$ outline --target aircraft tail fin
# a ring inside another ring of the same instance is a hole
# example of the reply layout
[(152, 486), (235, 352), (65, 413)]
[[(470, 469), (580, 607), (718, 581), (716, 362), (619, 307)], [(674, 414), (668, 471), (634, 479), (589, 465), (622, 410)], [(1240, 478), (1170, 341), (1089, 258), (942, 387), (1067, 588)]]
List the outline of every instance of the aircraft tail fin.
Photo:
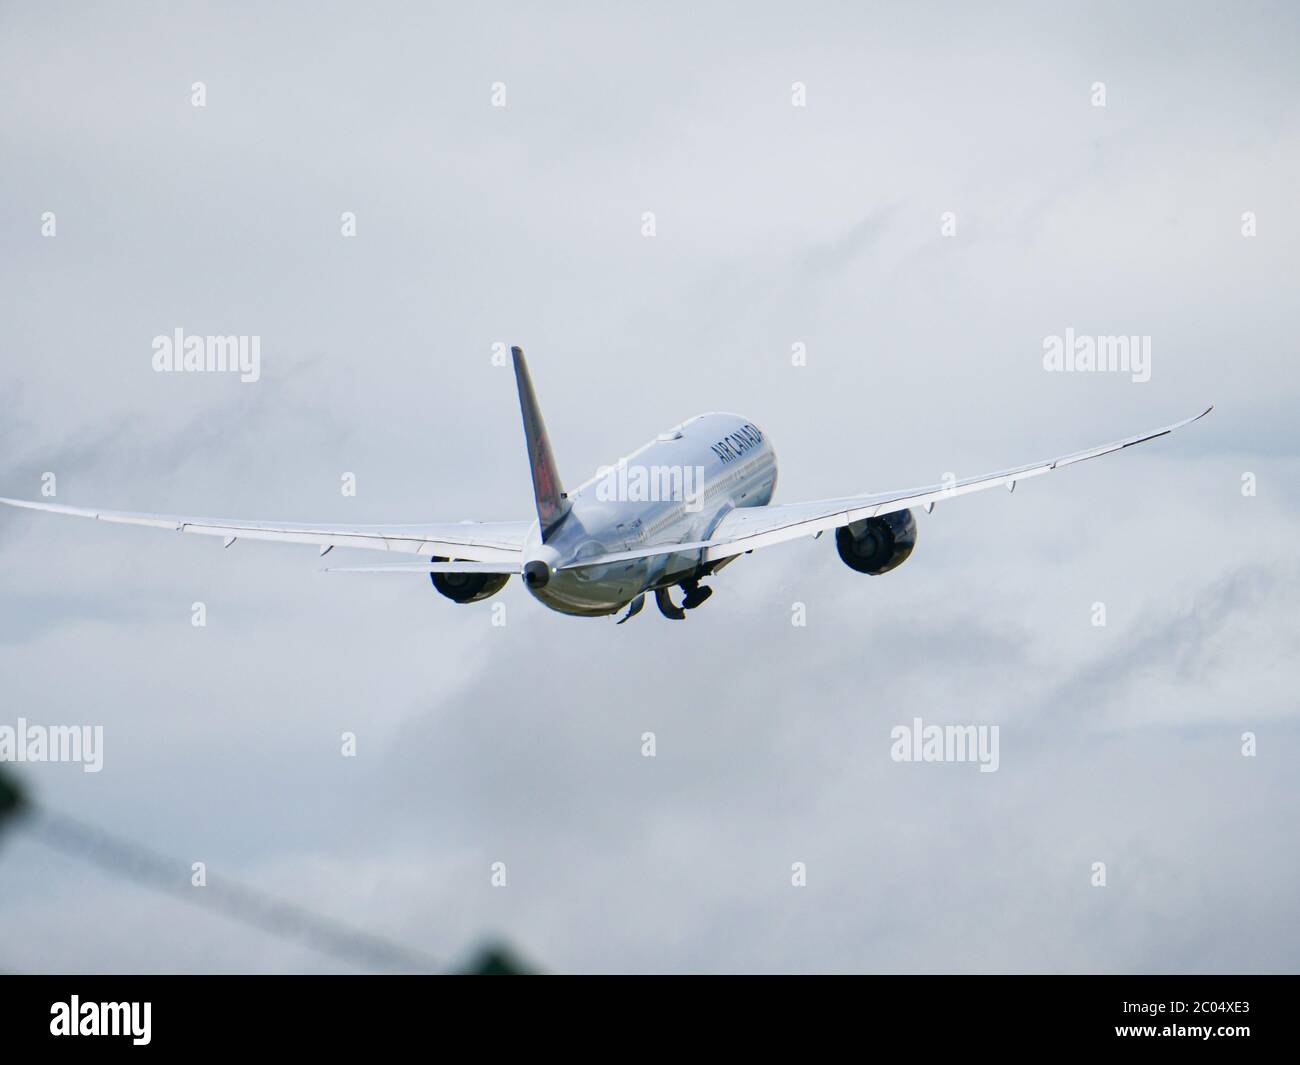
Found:
[(512, 353), (538, 516), (543, 542), (568, 513), (570, 504), (562, 488), (545, 425), (536, 397), (522, 349), (515, 345)]

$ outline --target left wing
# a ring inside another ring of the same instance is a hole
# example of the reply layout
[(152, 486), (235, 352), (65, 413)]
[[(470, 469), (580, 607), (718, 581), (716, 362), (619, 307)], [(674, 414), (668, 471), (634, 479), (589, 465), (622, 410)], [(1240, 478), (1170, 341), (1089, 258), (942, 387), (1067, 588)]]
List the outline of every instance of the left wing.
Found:
[(866, 518), (926, 505), (1001, 485), (1013, 490), (1016, 482), (1166, 435), (1210, 413), (1212, 405), (1200, 414), (1168, 426), (1056, 458), (949, 483), (884, 493), (859, 495), (811, 502), (734, 509), (721, 520), (708, 540), (657, 546), (602, 555), (566, 565), (566, 569), (605, 564), (657, 555), (699, 552), (701, 564), (847, 525)]
[(533, 521), (381, 525), (340, 525), (328, 523), (286, 523), (169, 515), (92, 509), (0, 497), (0, 504), (116, 523), (137, 525), (224, 537), (227, 546), (239, 539), (265, 540), (320, 545), (323, 554), (332, 547), (349, 547), (438, 556), (479, 563), (500, 563), (508, 567), (501, 572), (517, 572), (521, 562), (524, 543)]

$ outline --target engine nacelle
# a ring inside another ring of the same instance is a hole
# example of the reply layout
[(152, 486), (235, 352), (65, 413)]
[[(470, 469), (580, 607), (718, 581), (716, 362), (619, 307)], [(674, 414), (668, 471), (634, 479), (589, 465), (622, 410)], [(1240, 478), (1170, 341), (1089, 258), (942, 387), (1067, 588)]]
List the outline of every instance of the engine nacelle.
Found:
[(902, 564), (910, 555), (915, 545), (917, 532), (916, 522), (910, 510), (904, 510), (861, 520), (839, 528), (836, 532), (836, 543), (839, 555), (846, 565), (858, 572), (874, 575), (884, 574)]
[[(495, 594), (505, 586), (509, 579), (509, 574), (484, 574), (438, 573), (430, 573), (433, 586), (442, 595), (459, 604), (466, 604), (483, 600)], [(431, 562), (444, 562), (450, 559), (434, 556)]]

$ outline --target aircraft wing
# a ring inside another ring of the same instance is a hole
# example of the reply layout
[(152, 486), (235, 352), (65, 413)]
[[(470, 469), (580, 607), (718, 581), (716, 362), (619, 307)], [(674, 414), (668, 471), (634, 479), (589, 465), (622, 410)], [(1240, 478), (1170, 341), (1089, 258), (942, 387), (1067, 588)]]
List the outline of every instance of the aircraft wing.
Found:
[(289, 523), (155, 514), (94, 509), (0, 497), (0, 504), (110, 522), (224, 537), (228, 545), (239, 539), (264, 540), (319, 545), (323, 552), (334, 547), (361, 548), (435, 556), (481, 563), (505, 563), (511, 573), (519, 569), (524, 542), (533, 523), (529, 521), (377, 525), (344, 525), (329, 523)]
[(1168, 426), (1067, 455), (949, 483), (874, 494), (866, 494), (802, 503), (732, 509), (716, 527), (708, 540), (656, 546), (588, 558), (563, 568), (598, 565), (657, 555), (701, 551), (701, 564), (836, 528), (874, 516), (923, 506), (1001, 485), (1013, 490), (1016, 482), (1166, 435), (1210, 413), (1212, 406), (1200, 414)]

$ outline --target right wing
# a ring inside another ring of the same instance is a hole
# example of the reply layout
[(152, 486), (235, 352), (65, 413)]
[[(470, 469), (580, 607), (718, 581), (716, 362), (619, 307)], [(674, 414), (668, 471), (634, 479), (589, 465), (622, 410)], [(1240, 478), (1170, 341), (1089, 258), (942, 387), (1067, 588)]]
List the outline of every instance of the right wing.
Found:
[(701, 565), (801, 537), (815, 535), (871, 517), (921, 506), (1002, 485), (1014, 490), (1015, 482), (1047, 473), (1068, 465), (1107, 454), (1168, 434), (1210, 413), (1211, 407), (1199, 414), (1170, 425), (1075, 453), (954, 482), (883, 493), (867, 494), (809, 502), (733, 509), (719, 522), (708, 540), (659, 545), (597, 556), (569, 563), (562, 568), (574, 569), (660, 555), (698, 552)]
[(516, 572), (521, 564), (523, 547), (533, 522), (473, 522), (389, 525), (341, 525), (329, 523), (287, 523), (101, 510), (0, 497), (0, 504), (110, 522), (137, 525), (224, 537), (228, 545), (239, 539), (264, 540), (319, 545), (323, 552), (336, 546), (428, 555), (479, 563), (499, 563), (512, 567), (504, 572)]

